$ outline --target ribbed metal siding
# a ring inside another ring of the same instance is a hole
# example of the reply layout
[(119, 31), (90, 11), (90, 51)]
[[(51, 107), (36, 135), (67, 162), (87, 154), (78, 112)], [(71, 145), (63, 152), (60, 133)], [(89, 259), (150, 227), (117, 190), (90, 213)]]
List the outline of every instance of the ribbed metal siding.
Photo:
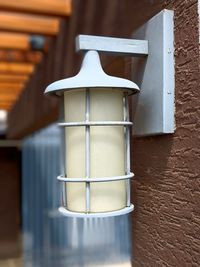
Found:
[(65, 240), (60, 238), (62, 230), (65, 231), (66, 220), (56, 215), (60, 200), (59, 191), (59, 184), (56, 179), (56, 175), (60, 172), (60, 131), (57, 126), (53, 125), (31, 136), (24, 141), (22, 152), (22, 164), (23, 170), (22, 189), (23, 231), (23, 237), (24, 259), (25, 266), (42, 267), (50, 266), (49, 262), (49, 255), (52, 255), (52, 247), (59, 248)]

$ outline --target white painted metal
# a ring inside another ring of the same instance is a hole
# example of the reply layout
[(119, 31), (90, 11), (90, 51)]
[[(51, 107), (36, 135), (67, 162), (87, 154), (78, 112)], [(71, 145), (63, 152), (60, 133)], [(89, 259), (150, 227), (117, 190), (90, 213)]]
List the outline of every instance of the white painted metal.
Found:
[[(125, 173), (126, 175), (130, 175), (130, 127), (126, 126), (128, 127), (125, 127), (125, 162)], [(128, 95), (129, 94), (125, 93), (124, 100), (124, 121), (128, 122), (129, 120), (129, 110)], [(129, 178), (127, 181), (126, 179), (126, 205), (129, 206), (130, 206), (131, 197), (130, 194), (131, 192), (130, 187), (131, 189), (130, 180)]]
[(58, 94), (67, 90), (77, 89), (84, 88), (98, 88), (117, 88), (121, 90), (125, 90), (126, 89), (132, 93), (139, 92), (139, 87), (135, 83), (129, 80), (111, 76), (108, 75), (103, 71), (98, 53), (99, 52), (93, 51), (88, 51), (85, 55), (82, 64), (81, 68), (79, 72), (76, 76), (57, 81), (51, 84), (46, 88), (45, 93), (51, 93)]
[(174, 52), (173, 21), (173, 11), (165, 10), (156, 15), (135, 32), (132, 37), (140, 39), (147, 39), (149, 42), (149, 56), (145, 59), (133, 58), (133, 79), (139, 86), (141, 90), (137, 96), (133, 96), (134, 99), (133, 104), (133, 110), (136, 108), (133, 119), (134, 121), (134, 125), (133, 134), (137, 136), (143, 136), (152, 135), (173, 133), (175, 129), (174, 116)]
[(115, 176), (111, 177), (113, 176), (105, 177), (94, 177), (78, 178), (73, 178), (65, 177), (61, 175), (56, 178), (60, 181), (67, 182), (91, 182), (89, 183), (96, 182), (106, 182), (122, 180), (126, 180), (131, 178), (135, 176), (134, 175), (131, 171), (129, 174), (121, 176)]
[(70, 217), (86, 218), (99, 218), (115, 216), (123, 215), (132, 212), (134, 209), (134, 205), (132, 204), (128, 207), (126, 207), (122, 209), (110, 212), (91, 213), (89, 213), (73, 212), (68, 210), (63, 207), (59, 207), (59, 212), (63, 215)]
[(132, 122), (128, 121), (86, 121), (82, 122), (66, 122), (58, 123), (58, 126), (66, 127), (70, 127), (85, 126), (124, 126), (122, 125), (127, 126), (132, 126), (133, 124)]
[(87, 51), (91, 50), (100, 51), (111, 54), (121, 54), (125, 56), (127, 55), (134, 56), (144, 56), (148, 55), (148, 41), (146, 40), (139, 40), (129, 39), (119, 38), (107, 37), (88, 35), (78, 35), (76, 38), (76, 51), (84, 50)]
[[(61, 131), (61, 143), (60, 154), (61, 152), (60, 159), (61, 157), (60, 168), (62, 173), (65, 173), (67, 169), (67, 161), (65, 160), (66, 158), (66, 151), (67, 143), (65, 141), (65, 131), (64, 127)], [(66, 185), (63, 181), (62, 186), (62, 202), (63, 206), (67, 207), (67, 194)], [(60, 111), (59, 118), (62, 120), (64, 120), (64, 99), (63, 97), (61, 103), (60, 107)]]
[[(90, 125), (86, 125), (85, 130), (85, 176), (87, 180), (90, 176)], [(88, 87), (86, 90), (86, 98), (85, 103), (86, 101), (85, 107), (86, 105), (85, 115), (85, 119), (86, 123), (89, 122), (90, 118), (90, 90)], [(90, 182), (86, 180), (85, 200), (86, 198), (86, 212), (89, 213), (90, 211)]]

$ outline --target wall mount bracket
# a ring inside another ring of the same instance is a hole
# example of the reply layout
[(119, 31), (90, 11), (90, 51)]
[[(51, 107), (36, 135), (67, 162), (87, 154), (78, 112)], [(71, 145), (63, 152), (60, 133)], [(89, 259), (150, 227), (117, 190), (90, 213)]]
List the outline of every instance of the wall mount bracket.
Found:
[(145, 24), (132, 34), (132, 39), (117, 38), (87, 35), (80, 35), (76, 37), (76, 51), (83, 51), (94, 50), (105, 53), (110, 54), (133, 57), (132, 68), (132, 80), (137, 83), (140, 88), (140, 93), (133, 96), (133, 106), (134, 136), (147, 136), (173, 133), (175, 128), (174, 115), (174, 36), (173, 11), (165, 9), (146, 22)]
[(78, 35), (76, 38), (76, 51), (82, 51), (95, 50), (101, 52), (112, 54), (115, 54), (125, 56), (127, 55), (132, 56), (147, 56), (148, 54), (148, 41), (146, 40), (142, 40), (128, 39), (122, 38), (104, 37), (100, 36), (84, 35)]

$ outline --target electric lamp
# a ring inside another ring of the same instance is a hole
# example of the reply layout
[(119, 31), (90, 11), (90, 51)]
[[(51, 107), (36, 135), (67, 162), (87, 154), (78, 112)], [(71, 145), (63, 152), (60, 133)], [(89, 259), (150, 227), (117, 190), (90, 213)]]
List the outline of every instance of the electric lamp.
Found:
[(107, 75), (102, 69), (99, 57), (98, 52), (94, 51), (88, 51), (84, 57), (80, 72), (74, 77), (57, 81), (48, 86), (45, 93), (55, 93), (64, 97), (64, 114), (65, 122), (59, 123), (59, 125), (65, 127), (65, 174), (58, 176), (58, 180), (64, 183), (63, 197), (64, 195), (63, 207), (59, 208), (60, 212), (67, 215), (80, 216), (88, 215), (91, 216), (103, 216), (123, 214), (133, 210), (133, 206), (130, 202), (130, 179), (134, 176), (130, 169), (130, 128), (133, 124), (129, 120), (128, 98), (129, 94), (136, 93), (139, 89), (137, 85), (131, 81)]
[(174, 133), (174, 78), (173, 11), (163, 10), (135, 32), (132, 36), (140, 39), (129, 39), (87, 35), (79, 35), (76, 39), (76, 51), (86, 51), (79, 73), (73, 77), (54, 82), (48, 86), (45, 92), (62, 96), (64, 105), (64, 121), (58, 124), (65, 128), (64, 146), (65, 154), (64, 173), (57, 178), (63, 183), (63, 206), (58, 209), (63, 215), (82, 217), (99, 217), (119, 215), (133, 211), (133, 206), (130, 202), (130, 180), (134, 175), (130, 169), (130, 128), (132, 124), (129, 119), (128, 96), (139, 91), (138, 86), (131, 81), (106, 75), (101, 66), (98, 51), (106, 53), (136, 57), (132, 62), (132, 75), (140, 84), (141, 92), (137, 102), (134, 118), (134, 132), (136, 136), (145, 136)]

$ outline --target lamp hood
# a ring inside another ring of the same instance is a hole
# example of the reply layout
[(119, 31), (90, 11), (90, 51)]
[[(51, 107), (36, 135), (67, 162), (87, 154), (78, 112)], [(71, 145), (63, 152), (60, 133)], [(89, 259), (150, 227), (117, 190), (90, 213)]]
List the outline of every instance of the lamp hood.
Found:
[(86, 53), (82, 63), (81, 68), (78, 74), (72, 77), (63, 79), (52, 83), (46, 88), (45, 93), (51, 93), (59, 95), (66, 90), (70, 90), (84, 88), (113, 88), (126, 89), (132, 93), (135, 93), (139, 91), (139, 87), (133, 82), (129, 80), (112, 76), (106, 74), (102, 68), (98, 52), (92, 50), (87, 52)]

